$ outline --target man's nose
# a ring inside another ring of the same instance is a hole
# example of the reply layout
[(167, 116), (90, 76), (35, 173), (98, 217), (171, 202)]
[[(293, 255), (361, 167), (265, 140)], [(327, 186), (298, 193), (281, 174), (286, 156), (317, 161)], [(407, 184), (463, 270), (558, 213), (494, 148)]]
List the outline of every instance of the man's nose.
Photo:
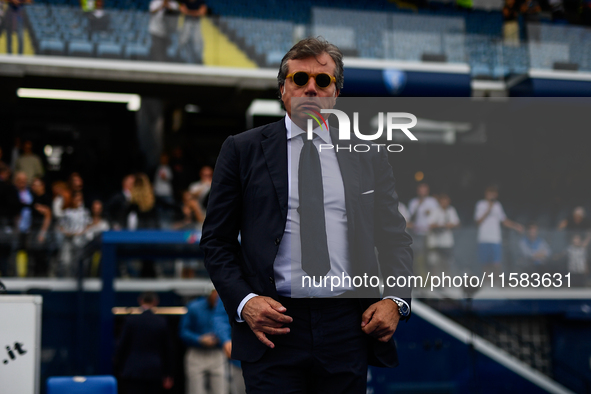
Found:
[(317, 87), (315, 79), (312, 77), (310, 77), (305, 87), (305, 95), (310, 97), (314, 97), (318, 95), (318, 87)]

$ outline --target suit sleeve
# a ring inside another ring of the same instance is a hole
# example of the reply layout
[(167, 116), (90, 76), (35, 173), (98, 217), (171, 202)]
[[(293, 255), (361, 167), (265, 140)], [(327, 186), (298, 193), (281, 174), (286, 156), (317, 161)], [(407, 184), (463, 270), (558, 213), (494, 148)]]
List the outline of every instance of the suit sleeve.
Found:
[[(413, 252), (411, 248), (412, 238), (406, 231), (406, 222), (398, 209), (398, 198), (395, 188), (395, 182), (391, 167), (388, 161), (387, 155), (384, 151), (383, 154), (378, 154), (375, 159), (375, 186), (376, 193), (375, 216), (374, 220), (375, 226), (374, 232), (376, 247), (378, 251), (381, 272), (384, 278), (401, 276), (408, 277), (413, 275)], [(405, 288), (386, 286), (384, 290), (384, 297), (391, 296), (403, 299), (410, 305), (412, 288), (409, 286)]]
[(244, 278), (241, 266), (241, 247), (238, 240), (242, 219), (242, 188), (240, 174), (239, 155), (235, 146), (234, 137), (230, 136), (223, 144), (215, 167), (209, 199), (207, 214), (203, 228), (203, 234), (200, 245), (205, 255), (205, 264), (211, 279), (221, 298), (230, 317), (236, 317), (236, 312), (241, 301), (253, 291)]

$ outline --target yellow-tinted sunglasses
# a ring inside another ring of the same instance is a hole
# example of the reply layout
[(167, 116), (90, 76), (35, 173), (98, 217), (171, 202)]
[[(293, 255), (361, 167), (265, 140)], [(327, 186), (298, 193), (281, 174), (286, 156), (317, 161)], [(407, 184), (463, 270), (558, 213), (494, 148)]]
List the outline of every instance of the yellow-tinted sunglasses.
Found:
[(326, 73), (322, 73), (310, 74), (306, 72), (302, 71), (298, 71), (287, 75), (286, 79), (287, 78), (292, 78), (293, 81), (297, 86), (302, 87), (306, 85), (311, 77), (315, 79), (316, 84), (319, 88), (324, 89), (330, 86), (332, 82), (336, 82), (336, 78)]

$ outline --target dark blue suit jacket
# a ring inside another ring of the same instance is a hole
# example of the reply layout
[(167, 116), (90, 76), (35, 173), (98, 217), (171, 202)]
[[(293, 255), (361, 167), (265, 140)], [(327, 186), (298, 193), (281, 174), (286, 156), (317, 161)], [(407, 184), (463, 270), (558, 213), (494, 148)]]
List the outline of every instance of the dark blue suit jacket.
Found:
[[(205, 254), (205, 265), (230, 317), (232, 325), (233, 358), (244, 361), (254, 362), (262, 356), (266, 348), (257, 338), (246, 323), (237, 323), (235, 319), (239, 303), (250, 293), (279, 298), (275, 287), (273, 265), (285, 228), (288, 208), (287, 133), (283, 120), (229, 137), (222, 146), (214, 172), (207, 215), (204, 225), (201, 246)], [(394, 179), (385, 151), (379, 153), (375, 150), (365, 153), (353, 153), (343, 150), (337, 151), (337, 158), (343, 177), (347, 215), (350, 259), (353, 267), (363, 268), (363, 272), (354, 272), (349, 275), (377, 275), (380, 271), (383, 276), (412, 275), (412, 261), (411, 238), (405, 231), (406, 222), (399, 212)], [(398, 364), (394, 341), (382, 343), (368, 336), (370, 364), (391, 367)], [(364, 308), (379, 299), (379, 288), (364, 289), (362, 301)], [(385, 288), (384, 294), (404, 298), (410, 305), (410, 289)], [(330, 131), (333, 144), (338, 140), (338, 130), (332, 127)], [(374, 246), (378, 249), (380, 263), (378, 267)], [(347, 144), (362, 143), (352, 139)], [(375, 193), (361, 194), (372, 189)], [(241, 244), (237, 241), (240, 232)]]

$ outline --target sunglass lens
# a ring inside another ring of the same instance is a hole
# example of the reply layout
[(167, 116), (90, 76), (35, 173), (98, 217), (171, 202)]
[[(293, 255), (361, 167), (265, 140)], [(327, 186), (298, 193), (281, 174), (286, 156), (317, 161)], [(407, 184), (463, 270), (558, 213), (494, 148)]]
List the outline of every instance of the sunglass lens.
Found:
[(296, 72), (293, 76), (293, 81), (296, 85), (301, 86), (303, 86), (307, 84), (309, 77), (307, 73), (303, 72)]
[(329, 86), (331, 82), (331, 79), (329, 75), (327, 74), (318, 74), (315, 79), (316, 80), (316, 84), (321, 88), (325, 88)]

